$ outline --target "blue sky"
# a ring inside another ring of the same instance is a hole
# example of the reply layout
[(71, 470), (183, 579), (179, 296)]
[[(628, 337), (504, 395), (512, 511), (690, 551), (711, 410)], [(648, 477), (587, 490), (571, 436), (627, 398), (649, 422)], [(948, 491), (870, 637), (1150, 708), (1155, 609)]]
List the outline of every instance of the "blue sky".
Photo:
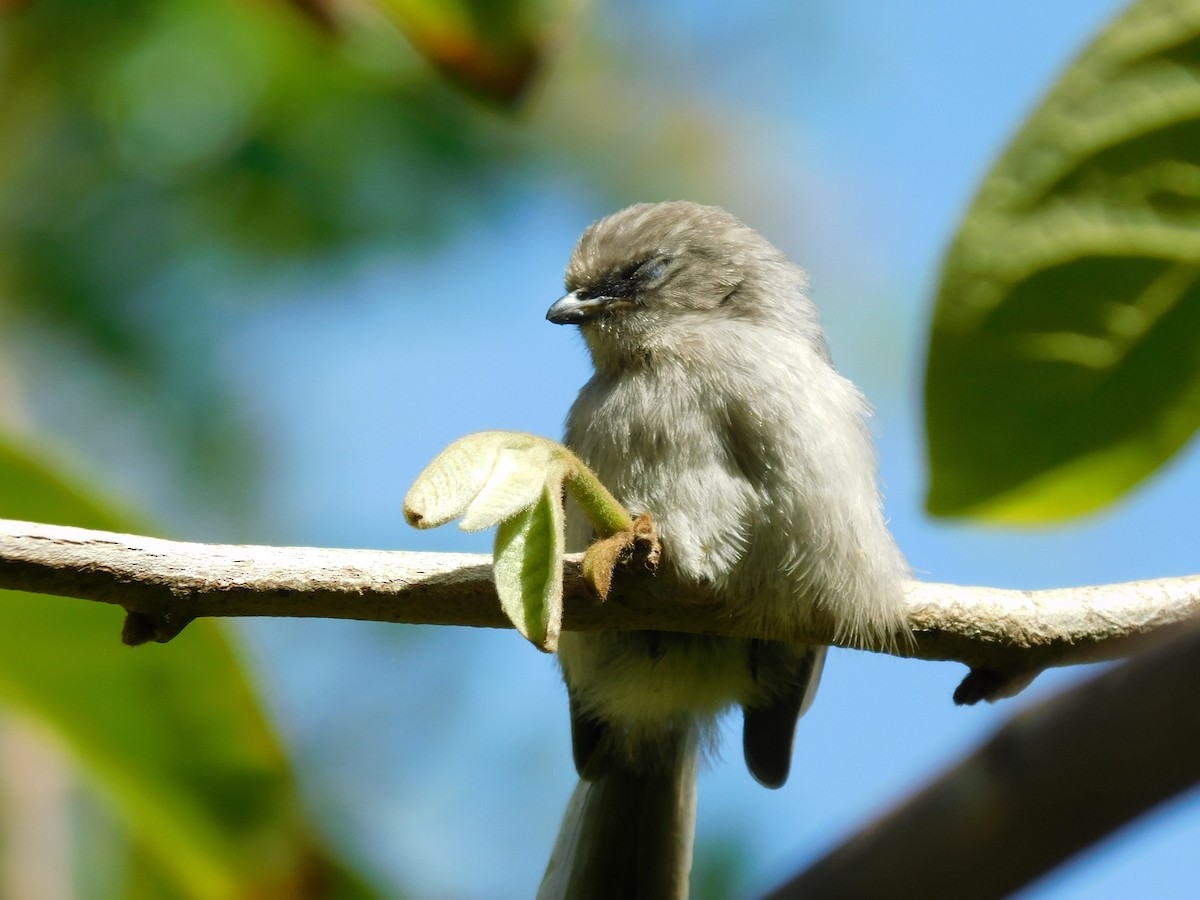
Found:
[[(924, 517), (920, 398), (924, 336), (940, 256), (982, 175), (1055, 76), (1121, 4), (1111, 0), (892, 3), (849, 0), (822, 4), (613, 3), (594, 7), (580, 27), (618, 34), (633, 28), (657, 36), (665, 81), (702, 98), (738, 128), (733, 155), (703, 199), (721, 203), (756, 226), (809, 269), (839, 366), (866, 389), (878, 409), (881, 463), (893, 527), (914, 568), (929, 580), (1036, 588), (1156, 577), (1200, 571), (1189, 502), (1200, 487), (1200, 462), (1194, 447), (1118, 508), (1053, 531), (1007, 532), (931, 521)], [(407, 530), (399, 506), (411, 479), (439, 449), (464, 433), (497, 427), (558, 436), (565, 411), (589, 368), (578, 336), (543, 322), (544, 309), (560, 294), (562, 267), (581, 228), (610, 210), (564, 185), (531, 178), (513, 185), (505, 208), (474, 223), (427, 260), (375, 256), (334, 286), (322, 279), (289, 308), (260, 307), (234, 322), (221, 351), (269, 441), (267, 514), (253, 538), (262, 542), (487, 551), (491, 536)], [(246, 629), (283, 727), (306, 762), (304, 780), (313, 804), (374, 864), (423, 896), (498, 898), (531, 896), (573, 782), (564, 696), (552, 663), (508, 633), (445, 629), (406, 629), (308, 621), (254, 623)], [(734, 840), (749, 856), (745, 890), (762, 891), (957, 758), (1023, 705), (1086, 675), (1076, 670), (1049, 673), (1019, 699), (993, 707), (957, 709), (949, 701), (962, 667), (834, 651), (815, 707), (801, 725), (792, 780), (778, 793), (760, 789), (743, 770), (735, 737), (701, 782), (699, 848)], [(1029, 891), (1028, 897), (1192, 896), (1199, 872), (1200, 804), (1185, 797)]]

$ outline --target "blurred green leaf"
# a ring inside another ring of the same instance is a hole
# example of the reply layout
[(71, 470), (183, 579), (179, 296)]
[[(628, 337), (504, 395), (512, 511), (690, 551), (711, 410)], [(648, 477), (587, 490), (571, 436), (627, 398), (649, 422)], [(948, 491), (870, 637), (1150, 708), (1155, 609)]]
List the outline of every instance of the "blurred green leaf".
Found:
[(518, 104), (543, 65), (548, 48), (561, 21), (580, 4), (574, 0), (433, 0), (373, 0), (376, 6), (398, 23), (419, 53), (451, 79), (476, 95), (507, 106)]
[[(133, 649), (120, 645), (121, 611), (109, 605), (0, 590), (0, 699), (49, 726), (146, 855), (159, 867), (164, 881), (182, 895), (200, 898), (365, 896), (369, 893), (320, 850), (306, 822), (286, 760), (226, 632), (215, 621), (196, 621), (173, 643)], [(0, 435), (0, 516), (95, 528), (128, 530), (129, 521), (62, 477), (44, 453)]]
[[(475, 110), (448, 91), (381, 21), (366, 36), (335, 43), (316, 37), (285, 9), (231, 0), (126, 0), (97, 5), (86, 0), (47, 0), (0, 19), (0, 166), (0, 301), (16, 321), (62, 342), (64, 365), (89, 365), (88, 380), (130, 397), (124, 408), (147, 423), (166, 465), (175, 454), (185, 466), (177, 487), (190, 505), (244, 512), (253, 460), (253, 423), (230, 403), (233, 388), (213, 349), (228, 332), (231, 310), (266, 299), (291, 299), (382, 247), (390, 254), (417, 252), (439, 242), (467, 204), (477, 212), (489, 202), (486, 181), (506, 159), (503, 142), (486, 138)], [(386, 67), (372, 41), (389, 47)]]
[(926, 376), (926, 421), (931, 474), (927, 508), (937, 515), (966, 515), (1006, 522), (1042, 522), (1085, 513), (1114, 500), (1165, 462), (1200, 427), (1200, 2), (1196, 0), (1142, 0), (1122, 15), (1071, 66), (986, 179), (947, 256), (935, 311)]
[(690, 882), (689, 900), (719, 900), (750, 895), (751, 873), (749, 869), (748, 859), (750, 855), (745, 839), (733, 833), (709, 836), (698, 840)]
[(562, 578), (564, 530), (560, 487), (545, 486), (536, 504), (501, 523), (496, 531), (494, 576), (502, 608), (522, 635), (541, 649), (551, 653), (557, 648), (562, 616)]

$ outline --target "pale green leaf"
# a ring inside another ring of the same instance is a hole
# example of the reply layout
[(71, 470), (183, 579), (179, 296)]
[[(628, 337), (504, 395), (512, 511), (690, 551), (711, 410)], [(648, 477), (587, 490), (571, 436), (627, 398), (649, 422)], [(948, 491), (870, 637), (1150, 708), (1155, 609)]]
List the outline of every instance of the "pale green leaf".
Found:
[(441, 452), (419, 475), (410, 488), (404, 504), (406, 518), (414, 527), (425, 528), (438, 527), (465, 513), (470, 504), (484, 488), (496, 465), (496, 461), (503, 444), (498, 437), (504, 432), (481, 432), (458, 439)]
[(564, 462), (560, 455), (567, 452), (554, 442), (521, 432), (490, 431), (471, 434), (455, 441), (437, 456), (416, 479), (405, 500), (406, 519), (420, 529), (436, 527), (462, 515), (461, 529), (470, 531), (488, 528), (535, 503), (548, 480), (561, 481)]
[(554, 445), (544, 440), (518, 447), (504, 447), (497, 455), (494, 468), (486, 484), (469, 506), (460, 524), (460, 528), (466, 531), (480, 530), (490, 527), (537, 503), (546, 482), (561, 480), (561, 463), (555, 462)]
[(564, 533), (560, 487), (545, 486), (536, 504), (501, 523), (496, 533), (494, 575), (501, 606), (519, 632), (541, 649), (548, 652), (556, 650), (561, 627), (562, 609), (562, 577)]
[(1087, 512), (1113, 500), (1165, 463), (1200, 426), (1200, 0), (1141, 0), (1113, 23), (1068, 70), (986, 179), (946, 258), (932, 328), (926, 384), (926, 416), (931, 474), (929, 511), (1015, 522), (1047, 521)]

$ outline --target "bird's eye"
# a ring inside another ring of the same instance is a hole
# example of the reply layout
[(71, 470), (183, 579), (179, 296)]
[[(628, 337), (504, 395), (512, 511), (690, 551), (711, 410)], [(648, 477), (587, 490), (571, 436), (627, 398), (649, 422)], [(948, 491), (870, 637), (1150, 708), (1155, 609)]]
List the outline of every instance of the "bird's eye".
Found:
[(666, 257), (658, 256), (650, 259), (640, 265), (637, 271), (638, 280), (644, 283), (650, 283), (659, 280), (666, 273), (669, 261)]

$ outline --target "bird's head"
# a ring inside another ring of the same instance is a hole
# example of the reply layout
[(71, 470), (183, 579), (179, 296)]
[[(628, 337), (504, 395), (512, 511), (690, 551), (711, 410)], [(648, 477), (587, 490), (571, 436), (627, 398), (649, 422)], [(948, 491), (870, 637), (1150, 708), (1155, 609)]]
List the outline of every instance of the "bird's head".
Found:
[(804, 294), (805, 274), (762, 236), (722, 209), (684, 201), (632, 205), (591, 225), (580, 238), (566, 270), (567, 294), (550, 307), (546, 317), (553, 323), (580, 325), (598, 368), (622, 368), (634, 362), (703, 342), (705, 335), (732, 319), (800, 329), (810, 320), (816, 326), (816, 312)]

